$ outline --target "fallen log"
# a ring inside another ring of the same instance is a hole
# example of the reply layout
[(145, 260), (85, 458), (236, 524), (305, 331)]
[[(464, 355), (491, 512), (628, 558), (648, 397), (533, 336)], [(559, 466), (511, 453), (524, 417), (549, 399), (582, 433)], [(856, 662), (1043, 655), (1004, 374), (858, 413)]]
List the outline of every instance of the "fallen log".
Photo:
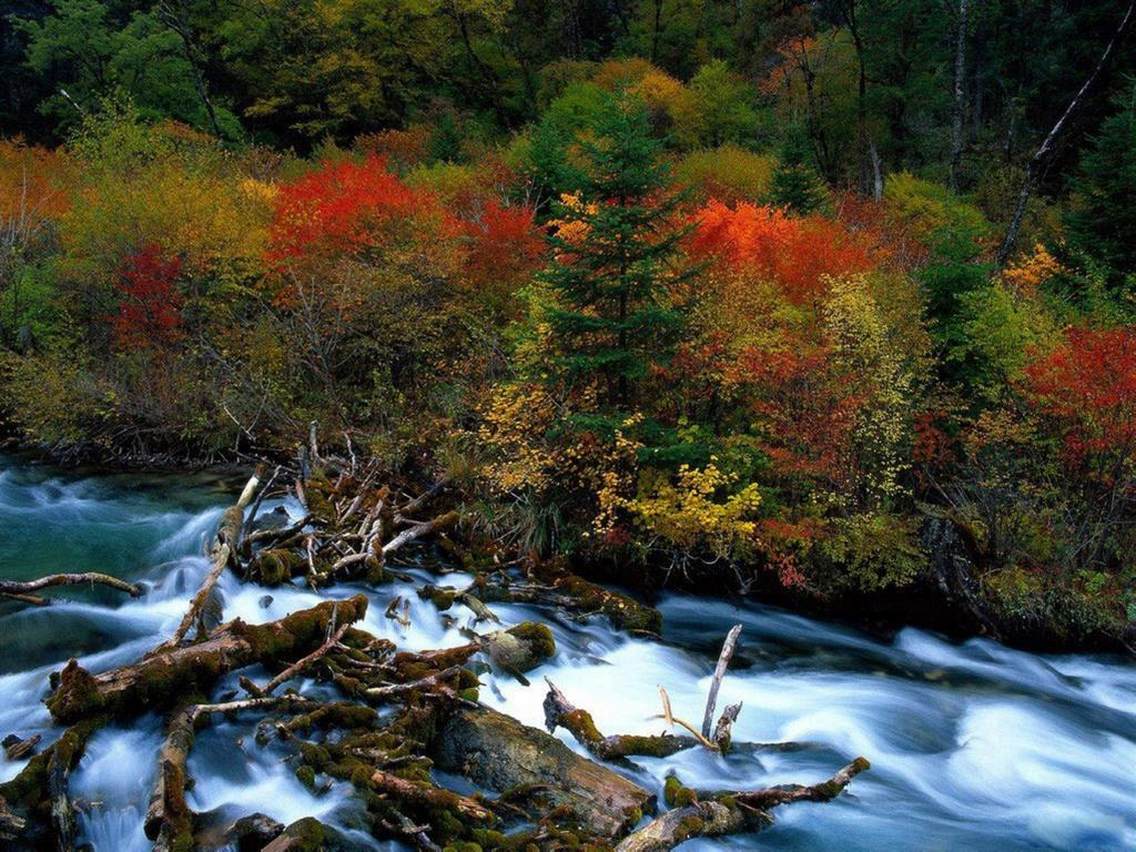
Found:
[(599, 764), (581, 757), (558, 740), (545, 733), (489, 708), (480, 706), (458, 708), (439, 725), (427, 751), (439, 769), (459, 773), (476, 784), (499, 792), (537, 786), (556, 811), (577, 822), (595, 837), (609, 842), (622, 836), (640, 820), (644, 812), (653, 813), (656, 805), (655, 797), (626, 778)]
[(536, 604), (563, 608), (584, 615), (600, 614), (606, 616), (619, 629), (656, 635), (662, 630), (662, 618), (658, 610), (643, 604), (626, 595), (611, 591), (571, 573), (556, 563), (542, 563), (532, 569), (534, 580), (508, 580), (502, 577), (491, 579), (482, 577), (465, 591), (471, 593), (484, 603), (504, 602)]
[(247, 625), (239, 619), (221, 626), (207, 639), (197, 644), (153, 653), (136, 664), (122, 667), (94, 676), (71, 659), (60, 674), (58, 685), (46, 700), (49, 711), (57, 722), (71, 723), (95, 713), (128, 716), (171, 706), (193, 692), (205, 693), (223, 674), (256, 662), (272, 665), (295, 660), (319, 647), (326, 638), (329, 624), (334, 617), (341, 624), (361, 620), (367, 608), (367, 598), (361, 594), (349, 599), (324, 602), (310, 609), (293, 613), (277, 621), (262, 625)]
[(612, 760), (635, 755), (665, 757), (699, 744), (694, 738), (667, 734), (657, 736), (625, 735), (604, 736), (597, 728), (591, 715), (588, 711), (574, 707), (550, 679), (546, 678), (549, 689), (543, 703), (546, 726), (550, 735), (558, 727), (563, 727), (592, 754), (603, 760)]
[(144, 822), (144, 830), (147, 838), (153, 841), (156, 852), (169, 852), (193, 847), (193, 814), (185, 800), (188, 781), (187, 764), (189, 753), (194, 745), (196, 732), (204, 722), (214, 714), (235, 712), (252, 709), (272, 709), (287, 705), (301, 707), (311, 706), (315, 703), (294, 694), (276, 697), (272, 696), (214, 704), (196, 704), (188, 706), (173, 714), (167, 726), (167, 735), (159, 751), (157, 780), (151, 796)]
[(371, 786), (379, 792), (424, 809), (442, 809), (455, 811), (465, 818), (478, 822), (491, 824), (495, 818), (494, 813), (475, 799), (446, 790), (424, 782), (417, 783), (382, 770), (375, 770), (370, 777)]
[(262, 475), (262, 471), (259, 467), (249, 479), (234, 505), (225, 510), (222, 516), (210, 550), (210, 569), (198, 591), (193, 598), (185, 614), (170, 639), (158, 646), (153, 653), (160, 653), (179, 646), (195, 623), (199, 625), (199, 635), (204, 632), (199, 624), (201, 614), (220, 576), (228, 565), (237, 557), (244, 518), (244, 510), (252, 500)]
[(695, 837), (714, 837), (738, 833), (759, 831), (772, 824), (773, 818), (769, 811), (773, 807), (797, 801), (827, 802), (839, 795), (856, 775), (870, 767), (866, 758), (859, 757), (827, 780), (814, 785), (790, 785), (759, 790), (724, 793), (706, 793), (693, 791), (684, 787), (673, 778), (668, 779), (668, 795), (678, 805), (627, 837), (616, 848), (616, 852), (663, 852)]
[(32, 593), (51, 587), (81, 585), (101, 585), (127, 592), (132, 597), (139, 597), (143, 591), (142, 587), (103, 573), (95, 572), (63, 573), (50, 575), (29, 581), (0, 580), (0, 595), (38, 606), (47, 606), (52, 602), (48, 599)]
[(33, 847), (46, 845), (36, 841), (36, 836), (48, 833), (54, 835), (54, 842), (48, 845), (65, 852), (73, 849), (76, 818), (68, 788), (70, 774), (84, 753), (89, 738), (106, 723), (104, 716), (92, 716), (68, 728), (56, 742), (32, 758), (16, 777), (0, 786), (0, 802), (7, 802), (6, 807), (14, 807), (19, 811), (7, 823), (14, 830), (19, 822), (20, 838)]

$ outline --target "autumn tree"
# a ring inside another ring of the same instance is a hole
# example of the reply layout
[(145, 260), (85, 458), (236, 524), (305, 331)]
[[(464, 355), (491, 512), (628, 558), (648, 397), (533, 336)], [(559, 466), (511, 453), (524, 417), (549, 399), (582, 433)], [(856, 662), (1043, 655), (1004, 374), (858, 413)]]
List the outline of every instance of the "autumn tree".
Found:
[(176, 281), (183, 265), (178, 257), (166, 257), (161, 247), (155, 244), (147, 244), (125, 259), (118, 276), (119, 309), (113, 323), (118, 346), (128, 349), (142, 349), (167, 345), (175, 341), (180, 336), (182, 299), (176, 288)]

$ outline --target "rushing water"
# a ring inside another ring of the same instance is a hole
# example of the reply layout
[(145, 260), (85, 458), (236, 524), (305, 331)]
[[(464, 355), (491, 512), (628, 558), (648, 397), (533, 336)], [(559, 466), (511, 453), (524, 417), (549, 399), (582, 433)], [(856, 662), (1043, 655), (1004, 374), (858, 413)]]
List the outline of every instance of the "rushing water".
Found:
[[(1120, 658), (1032, 655), (980, 639), (957, 645), (925, 632), (906, 628), (889, 645), (848, 629), (754, 604), (741, 607), (676, 595), (663, 599), (664, 643), (629, 638), (597, 620), (580, 622), (546, 610), (500, 605), (494, 609), (506, 624), (539, 617), (555, 631), (560, 653), (531, 676), (533, 686), (484, 674), (482, 699), (532, 725), (542, 724), (543, 675), (548, 676), (607, 733), (659, 732), (657, 686), (667, 686), (676, 715), (698, 721), (720, 641), (732, 623), (743, 623), (742, 643), (722, 690), (719, 703), (745, 702), (734, 736), (737, 741), (802, 743), (802, 749), (718, 757), (696, 748), (665, 759), (637, 758), (630, 776), (654, 791), (672, 769), (690, 786), (740, 789), (819, 780), (861, 753), (874, 765), (832, 804), (799, 804), (780, 809), (776, 826), (760, 835), (688, 843), (684, 849), (756, 845), (776, 849), (904, 850), (1136, 849), (1136, 666)], [(72, 655), (95, 671), (132, 661), (172, 631), (207, 567), (201, 550), (232, 490), (232, 483), (182, 477), (72, 476), (0, 457), (0, 572), (9, 577), (30, 577), (51, 571), (103, 570), (144, 583), (147, 594), (133, 601), (109, 590), (72, 588), (55, 593), (56, 605), (38, 609), (0, 602), (0, 735), (44, 733), (45, 744), (58, 734), (42, 704), (50, 672)], [(200, 734), (188, 765), (195, 781), (189, 804), (217, 824), (259, 810), (285, 823), (310, 814), (343, 827), (357, 807), (343, 783), (315, 797), (294, 778), (277, 747), (259, 748), (251, 736), (256, 719), (219, 720)], [(153, 782), (162, 721), (151, 713), (126, 726), (96, 733), (72, 779), (84, 839), (100, 852), (148, 849), (140, 823)], [(462, 574), (439, 577), (409, 566), (416, 580), (369, 590), (373, 602), (363, 627), (408, 649), (444, 647), (464, 641), (456, 627), (444, 628), (433, 605), (413, 594), (422, 581), (460, 585)], [(240, 583), (230, 575), (222, 580), (225, 617), (261, 623), (313, 604), (318, 597), (302, 587), (270, 590)], [(410, 599), (412, 624), (404, 628), (382, 615), (396, 593)], [(0, 757), (0, 781), (13, 777), (23, 765)], [(341, 585), (328, 593), (347, 597), (359, 588)]]

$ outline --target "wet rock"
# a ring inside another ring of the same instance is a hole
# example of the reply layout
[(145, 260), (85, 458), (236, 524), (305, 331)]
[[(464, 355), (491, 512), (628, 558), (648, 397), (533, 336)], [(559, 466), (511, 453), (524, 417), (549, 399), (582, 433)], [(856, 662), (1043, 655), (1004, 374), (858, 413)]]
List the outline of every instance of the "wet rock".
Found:
[(225, 842), (236, 847), (239, 852), (258, 852), (278, 837), (285, 829), (284, 825), (262, 813), (255, 813), (240, 819), (233, 823), (226, 833)]

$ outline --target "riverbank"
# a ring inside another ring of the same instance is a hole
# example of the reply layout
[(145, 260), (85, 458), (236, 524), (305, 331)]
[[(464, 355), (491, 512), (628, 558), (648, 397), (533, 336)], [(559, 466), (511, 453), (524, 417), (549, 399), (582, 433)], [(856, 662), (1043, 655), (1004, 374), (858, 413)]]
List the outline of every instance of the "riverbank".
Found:
[[(955, 642), (983, 636), (1020, 649), (1044, 653), (1097, 652), (1136, 656), (1136, 621), (1125, 622), (1063, 588), (1043, 589), (1044, 577), (1015, 575), (1008, 584), (1004, 576), (982, 571), (982, 558), (963, 529), (942, 514), (926, 515), (919, 540), (927, 557), (926, 568), (901, 587), (886, 587), (866, 592), (848, 587), (821, 591), (803, 586), (785, 586), (771, 570), (745, 565), (732, 570), (688, 566), (683, 572), (648, 566), (638, 561), (583, 557), (572, 561), (571, 570), (587, 579), (619, 586), (648, 605), (667, 589), (722, 600), (750, 600), (778, 606), (801, 614), (842, 622), (888, 641), (907, 625), (939, 632)], [(10, 437), (1, 451), (21, 463), (55, 466), (74, 475), (164, 475), (214, 480), (238, 486), (258, 460), (180, 460), (163, 454), (107, 455), (94, 446), (59, 450), (28, 446)], [(473, 549), (502, 558), (495, 542), (481, 542)], [(406, 477), (425, 490), (431, 483), (428, 474)], [(286, 465), (292, 461), (281, 456), (278, 460)]]

